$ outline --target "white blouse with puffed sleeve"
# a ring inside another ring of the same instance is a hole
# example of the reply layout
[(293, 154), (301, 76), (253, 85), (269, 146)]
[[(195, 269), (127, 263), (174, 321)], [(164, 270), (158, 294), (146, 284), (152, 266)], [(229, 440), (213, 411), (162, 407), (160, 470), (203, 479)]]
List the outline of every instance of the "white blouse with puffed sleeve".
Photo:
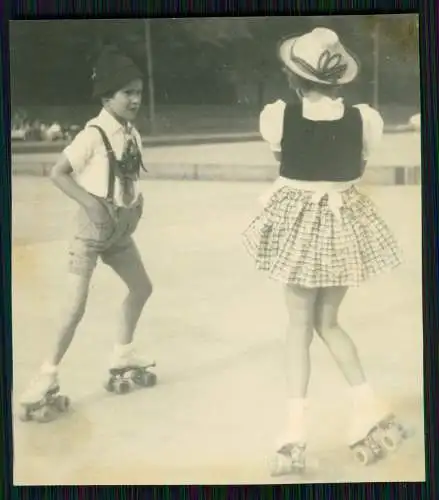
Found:
[[(273, 152), (281, 152), (281, 144), (283, 132), (283, 120), (286, 103), (280, 99), (274, 102), (266, 105), (260, 114), (259, 125), (261, 136), (269, 145)], [(324, 96), (309, 98), (303, 98), (303, 116), (307, 119), (315, 121), (331, 121), (340, 119), (344, 113), (345, 106), (342, 98), (334, 99)], [(363, 123), (363, 159), (367, 160), (382, 138), (384, 123), (382, 118), (379, 112), (367, 104), (358, 104), (352, 107), (359, 109)]]

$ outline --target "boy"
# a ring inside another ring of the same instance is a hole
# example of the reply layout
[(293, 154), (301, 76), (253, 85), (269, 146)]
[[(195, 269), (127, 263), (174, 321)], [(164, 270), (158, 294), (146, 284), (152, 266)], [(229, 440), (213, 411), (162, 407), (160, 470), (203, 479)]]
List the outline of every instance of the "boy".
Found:
[[(36, 379), (22, 396), (21, 401), (27, 417), (33, 409), (42, 408), (41, 420), (49, 420), (52, 416), (47, 405), (50, 394), (58, 392), (58, 367), (69, 347), (85, 311), (90, 282), (99, 257), (118, 274), (128, 288), (128, 294), (122, 306), (119, 323), (119, 331), (110, 366), (112, 377), (108, 389), (122, 392), (128, 389), (126, 380), (121, 383), (123, 372), (129, 369), (134, 369), (136, 382), (149, 385), (155, 382), (154, 374), (146, 371), (147, 363), (135, 356), (132, 342), (136, 325), (144, 306), (152, 292), (152, 286), (132, 237), (143, 211), (143, 199), (139, 187), (139, 175), (142, 164), (140, 135), (131, 123), (135, 119), (141, 104), (143, 87), (142, 74), (133, 62), (114, 46), (104, 48), (97, 62), (94, 75), (94, 96), (102, 101), (102, 111), (88, 123), (65, 150), (51, 171), (51, 180), (64, 194), (77, 202), (79, 206), (76, 229), (69, 250), (69, 271), (66, 286), (66, 307), (63, 311), (61, 324), (58, 329), (58, 339), (53, 350), (43, 364)], [(113, 385), (115, 375), (118, 383)]]

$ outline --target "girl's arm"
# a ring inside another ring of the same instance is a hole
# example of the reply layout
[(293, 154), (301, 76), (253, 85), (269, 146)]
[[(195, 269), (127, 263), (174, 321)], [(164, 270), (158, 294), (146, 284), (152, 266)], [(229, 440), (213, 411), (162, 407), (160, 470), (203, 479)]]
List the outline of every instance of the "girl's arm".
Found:
[(273, 155), (274, 155), (276, 161), (280, 163), (282, 159), (282, 155), (281, 151), (273, 151)]
[(285, 102), (281, 100), (278, 100), (273, 103), (266, 105), (262, 111), (259, 118), (259, 127), (260, 133), (264, 141), (268, 143), (276, 161), (281, 162), (281, 144), (283, 132), (283, 117), (285, 109)]
[(382, 140), (384, 124), (383, 120), (379, 112), (373, 108), (365, 104), (361, 104), (353, 106), (358, 108), (361, 114), (363, 123), (363, 159), (365, 164), (366, 164), (373, 152)]

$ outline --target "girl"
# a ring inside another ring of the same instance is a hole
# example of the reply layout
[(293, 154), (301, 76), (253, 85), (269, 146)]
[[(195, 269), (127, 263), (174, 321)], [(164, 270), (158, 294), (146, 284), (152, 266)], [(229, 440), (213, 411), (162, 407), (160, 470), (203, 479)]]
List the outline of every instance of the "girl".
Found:
[[(385, 270), (401, 264), (400, 253), (394, 238), (370, 200), (353, 186), (362, 176), (367, 158), (382, 137), (383, 121), (378, 112), (365, 104), (349, 107), (337, 96), (342, 86), (354, 80), (358, 72), (357, 61), (343, 46), (334, 31), (317, 27), (310, 33), (283, 41), (279, 47), (279, 54), (291, 88), (295, 89), (301, 101), (299, 105), (292, 105), (279, 100), (266, 106), (260, 115), (260, 131), (280, 163), (280, 176), (263, 199), (264, 208), (244, 232), (244, 243), (259, 269), (284, 284), (289, 320), (287, 343), (288, 418), (285, 432), (279, 439), (272, 474), (304, 469), (306, 444), (305, 414), (310, 368), (310, 345), (315, 331), (328, 348), (351, 388), (353, 407), (352, 424), (349, 434), (349, 444), (367, 443), (368, 447), (357, 448), (358, 458), (365, 462), (381, 450), (370, 436), (370, 430), (387, 417), (387, 410), (377, 399), (367, 383), (354, 343), (338, 323), (338, 311), (348, 289)], [(386, 434), (389, 443), (394, 441), (390, 429)]]
[[(90, 282), (99, 257), (118, 274), (128, 288), (128, 293), (120, 312), (118, 337), (110, 364), (111, 374), (121, 376), (125, 370), (135, 369), (138, 381), (151, 383), (155, 380), (153, 374), (145, 371), (149, 364), (136, 356), (132, 344), (135, 327), (146, 302), (152, 293), (152, 286), (132, 237), (142, 214), (143, 199), (139, 189), (139, 174), (142, 164), (140, 134), (131, 124), (140, 109), (143, 86), (142, 74), (135, 64), (115, 47), (110, 46), (104, 48), (97, 62), (94, 75), (94, 96), (102, 101), (101, 113), (87, 123), (85, 127), (66, 148), (52, 170), (51, 179), (58, 188), (79, 205), (76, 228), (69, 249), (69, 273), (65, 291), (66, 303), (54, 348), (43, 364), (39, 374), (21, 398), (26, 418), (30, 417), (33, 410), (40, 410), (37, 419), (50, 420), (54, 415), (50, 410), (51, 396), (59, 390), (58, 367), (69, 347), (86, 308)], [(116, 389), (127, 390), (127, 384), (118, 384)]]

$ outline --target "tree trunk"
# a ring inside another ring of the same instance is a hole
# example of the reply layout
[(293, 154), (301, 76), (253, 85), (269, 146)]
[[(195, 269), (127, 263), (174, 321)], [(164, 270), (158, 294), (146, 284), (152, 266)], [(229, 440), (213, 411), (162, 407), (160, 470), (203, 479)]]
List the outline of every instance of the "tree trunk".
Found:
[(374, 27), (373, 38), (373, 73), (373, 105), (375, 109), (379, 109), (379, 49), (380, 45), (379, 32), (379, 23), (377, 22)]
[(145, 26), (145, 43), (147, 62), (148, 89), (149, 101), (148, 106), (150, 129), (151, 133), (154, 134), (156, 129), (155, 116), (155, 103), (154, 86), (153, 65), (153, 61), (151, 41), (151, 20), (146, 18), (144, 22)]

